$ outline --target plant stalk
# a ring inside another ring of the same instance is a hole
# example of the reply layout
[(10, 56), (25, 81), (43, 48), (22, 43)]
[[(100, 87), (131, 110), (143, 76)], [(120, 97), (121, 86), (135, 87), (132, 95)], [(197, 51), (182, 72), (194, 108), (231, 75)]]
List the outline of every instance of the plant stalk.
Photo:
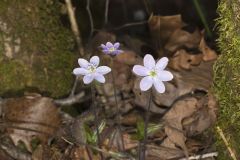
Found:
[(152, 88), (149, 93), (149, 100), (147, 106), (147, 112), (145, 117), (144, 130), (144, 138), (143, 143), (140, 143), (140, 147), (139, 160), (145, 160), (145, 155), (146, 149), (147, 139), (148, 135), (147, 137), (147, 131), (149, 122), (149, 118), (150, 110), (152, 99)]
[[(94, 120), (97, 127), (96, 126), (97, 136), (97, 144), (100, 149), (101, 149), (100, 138), (100, 134), (98, 126), (99, 126), (98, 123), (99, 125), (98, 121), (99, 123), (99, 119), (97, 111), (97, 106), (95, 102), (96, 102), (95, 86), (93, 83), (91, 86), (92, 99), (93, 107), (92, 105), (92, 110), (94, 114), (95, 119)], [(100, 154), (101, 160), (103, 160), (103, 156), (101, 152)]]
[[(115, 78), (113, 72), (113, 71), (111, 72), (113, 85), (114, 92), (115, 102), (117, 113), (116, 118), (117, 128), (120, 133), (121, 143), (120, 150), (121, 150), (123, 151), (125, 147), (124, 146), (124, 142), (122, 133), (121, 124), (120, 113), (121, 115), (120, 111), (119, 104), (118, 106), (117, 95), (116, 87)], [(113, 68), (113, 57), (111, 57), (111, 68)]]

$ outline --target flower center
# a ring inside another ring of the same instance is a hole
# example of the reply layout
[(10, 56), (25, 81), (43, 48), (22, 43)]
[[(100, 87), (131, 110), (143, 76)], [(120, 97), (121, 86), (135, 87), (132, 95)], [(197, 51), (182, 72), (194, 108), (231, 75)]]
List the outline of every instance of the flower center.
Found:
[(154, 70), (149, 72), (149, 76), (154, 77), (158, 76), (157, 75), (156, 71)]
[(109, 48), (110, 53), (111, 52), (114, 52), (116, 50), (114, 49), (116, 48), (113, 47)]
[(88, 69), (91, 73), (94, 73), (96, 71), (96, 67), (94, 65), (90, 65), (89, 64)]

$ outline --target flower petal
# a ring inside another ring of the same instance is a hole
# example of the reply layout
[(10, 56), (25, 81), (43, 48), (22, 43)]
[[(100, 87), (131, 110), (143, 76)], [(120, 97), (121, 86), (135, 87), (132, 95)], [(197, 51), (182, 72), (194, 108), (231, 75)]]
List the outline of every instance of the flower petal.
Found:
[(166, 92), (165, 91), (165, 87), (164, 84), (161, 80), (157, 79), (156, 80), (155, 78), (153, 83), (155, 88), (157, 92), (162, 93)]
[(103, 44), (101, 44), (102, 49), (107, 49), (107, 47)]
[(166, 57), (164, 57), (159, 60), (158, 61), (156, 65), (156, 69), (161, 69), (161, 70), (165, 69), (168, 63), (169, 59)]
[(144, 61), (143, 59), (144, 63), (144, 66), (148, 68), (149, 69), (153, 69), (155, 66), (155, 61), (152, 55), (148, 54), (147, 53), (144, 57)]
[(92, 82), (94, 78), (95, 77), (91, 74), (87, 74), (89, 75), (85, 75), (83, 78), (83, 80), (84, 84), (88, 84)]
[(116, 42), (117, 43), (113, 43), (115, 44), (113, 45), (115, 49), (118, 49), (120, 45), (120, 43)]
[(111, 68), (107, 66), (101, 66), (97, 68), (96, 67), (96, 72), (100, 74), (104, 75), (110, 72), (111, 72)]
[(112, 55), (117, 55), (123, 52), (122, 50), (116, 50), (112, 52)]
[(110, 54), (110, 53), (109, 49), (105, 49), (101, 51), (104, 52), (106, 54)]
[(140, 82), (140, 88), (142, 91), (146, 91), (150, 89), (151, 88), (153, 83), (153, 79), (151, 77), (147, 76), (148, 77), (144, 77)]
[(87, 69), (83, 68), (76, 68), (73, 70), (73, 74), (78, 75), (87, 75), (89, 73)]
[(100, 61), (98, 56), (93, 56), (92, 58), (91, 56), (90, 63), (93, 64), (96, 68), (99, 64), (99, 60)]
[(158, 77), (159, 80), (164, 81), (169, 81), (173, 79), (173, 74), (170, 72), (165, 70), (163, 71), (159, 70), (161, 71), (157, 71)]
[(94, 79), (95, 79), (99, 82), (101, 83), (105, 83), (105, 77), (103, 75), (99, 74), (95, 74)]
[(149, 69), (143, 66), (139, 65), (134, 65), (133, 70), (134, 73), (139, 76), (147, 76), (149, 72)]
[(80, 58), (78, 60), (79, 65), (83, 68), (87, 68), (89, 64), (89, 62), (87, 60)]
[(107, 48), (112, 48), (113, 46), (114, 45), (110, 42), (107, 42), (106, 45)]

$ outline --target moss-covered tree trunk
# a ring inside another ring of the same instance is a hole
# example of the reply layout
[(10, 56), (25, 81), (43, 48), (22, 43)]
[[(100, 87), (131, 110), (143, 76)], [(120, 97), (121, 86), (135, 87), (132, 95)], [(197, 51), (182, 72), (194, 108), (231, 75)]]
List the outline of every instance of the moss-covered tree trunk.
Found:
[(28, 90), (35, 91), (46, 94), (53, 97), (59, 97), (67, 94), (71, 88), (73, 75), (71, 74), (75, 57), (71, 51), (73, 50), (73, 41), (71, 31), (64, 28), (60, 21), (60, 8), (61, 6), (58, 0), (0, 0), (0, 96), (5, 95), (21, 93)]
[[(214, 89), (220, 105), (218, 123), (230, 144), (230, 146), (234, 151), (239, 160), (240, 158), (240, 2), (237, 0), (220, 0), (218, 10), (220, 17), (217, 21), (219, 24), (219, 30), (220, 36), (218, 40), (218, 45), (221, 50), (221, 55), (217, 61), (215, 65), (215, 74)], [(231, 158), (222, 140), (219, 137), (217, 145), (220, 153), (219, 159), (227, 160)]]

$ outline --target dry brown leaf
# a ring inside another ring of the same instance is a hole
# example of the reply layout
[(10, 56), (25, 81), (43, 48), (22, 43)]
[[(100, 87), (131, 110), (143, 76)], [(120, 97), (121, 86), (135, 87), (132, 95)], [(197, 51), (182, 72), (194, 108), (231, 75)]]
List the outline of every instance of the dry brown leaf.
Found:
[(217, 102), (213, 95), (210, 93), (208, 93), (208, 95), (201, 98), (198, 102), (198, 111), (195, 113), (190, 117), (188, 117), (185, 119), (183, 121), (184, 131), (185, 129), (188, 136), (192, 136), (197, 135), (201, 133), (207, 129), (211, 126), (216, 122)]
[(186, 139), (185, 133), (184, 133), (182, 124), (182, 120), (187, 117), (191, 116), (197, 109), (197, 99), (193, 97), (188, 97), (184, 99), (177, 101), (167, 113), (163, 118), (166, 124), (165, 129), (166, 134), (171, 141), (178, 146), (179, 146), (183, 149), (186, 156), (188, 156), (188, 153), (187, 148), (185, 143)]
[(184, 46), (184, 47), (191, 48), (198, 48), (201, 38), (201, 34), (199, 30), (196, 29), (193, 33), (190, 33), (186, 31), (181, 29), (177, 29), (171, 36), (168, 41), (164, 48), (166, 49), (164, 50), (170, 51), (172, 53), (176, 52), (179, 49)]
[[(49, 136), (53, 135), (57, 129), (60, 123), (60, 118), (59, 111), (54, 104), (52, 99), (35, 95), (31, 95), (20, 98), (13, 98), (7, 99), (3, 105), (3, 110), (5, 114), (4, 121), (7, 125), (7, 132), (12, 139), (15, 145), (17, 145), (20, 139), (24, 143), (29, 151), (31, 151), (31, 143), (32, 139), (36, 137), (36, 138), (40, 139), (42, 143), (47, 143)], [(21, 128), (25, 128), (27, 130), (22, 130)]]
[(192, 66), (195, 66), (200, 64), (202, 60), (203, 54), (193, 54), (195, 55), (187, 53), (186, 50), (182, 49), (181, 49), (177, 51), (170, 59), (169, 67), (175, 70), (179, 71), (183, 69), (188, 70), (192, 68)]
[(203, 54), (203, 60), (206, 61), (210, 61), (218, 59), (216, 58), (218, 57), (216, 52), (210, 48), (208, 46), (205, 41), (204, 37), (203, 36), (200, 42), (199, 47), (200, 50)]
[[(71, 149), (71, 153), (70, 154), (71, 160), (82, 160), (80, 159), (87, 160), (98, 160), (100, 159), (100, 155), (98, 154), (93, 154), (93, 153), (89, 147), (87, 152), (87, 147), (82, 146), (76, 147), (78, 146), (74, 147), (75, 148)], [(88, 153), (89, 150), (90, 156)]]
[(151, 15), (148, 21), (149, 28), (153, 39), (156, 42), (160, 42), (164, 45), (168, 39), (176, 29), (183, 27), (185, 25), (182, 20), (181, 17), (181, 15), (165, 16), (161, 16)]
[(213, 72), (212, 68), (214, 63), (214, 61), (210, 61), (206, 62), (202, 62), (199, 66), (193, 66), (191, 70), (187, 71), (188, 70), (184, 70), (177, 72), (172, 71), (174, 78), (172, 82), (170, 83), (165, 83), (166, 85), (166, 91), (165, 93), (160, 95), (158, 94), (154, 94), (154, 102), (160, 106), (162, 105), (165, 106), (170, 106), (178, 99), (187, 94), (191, 94), (193, 92), (197, 90), (201, 90), (207, 92), (211, 86), (212, 82)]
[(152, 159), (151, 160), (156, 158), (156, 160), (160, 160), (175, 159), (181, 157), (185, 156), (184, 155), (183, 151), (175, 146), (175, 145), (170, 139), (166, 138), (161, 145), (162, 146), (159, 146), (147, 145), (147, 160), (150, 159)]
[(125, 133), (124, 132), (123, 137), (125, 150), (129, 150), (133, 148), (136, 148), (137, 147), (139, 142), (137, 140), (133, 140), (129, 134)]

